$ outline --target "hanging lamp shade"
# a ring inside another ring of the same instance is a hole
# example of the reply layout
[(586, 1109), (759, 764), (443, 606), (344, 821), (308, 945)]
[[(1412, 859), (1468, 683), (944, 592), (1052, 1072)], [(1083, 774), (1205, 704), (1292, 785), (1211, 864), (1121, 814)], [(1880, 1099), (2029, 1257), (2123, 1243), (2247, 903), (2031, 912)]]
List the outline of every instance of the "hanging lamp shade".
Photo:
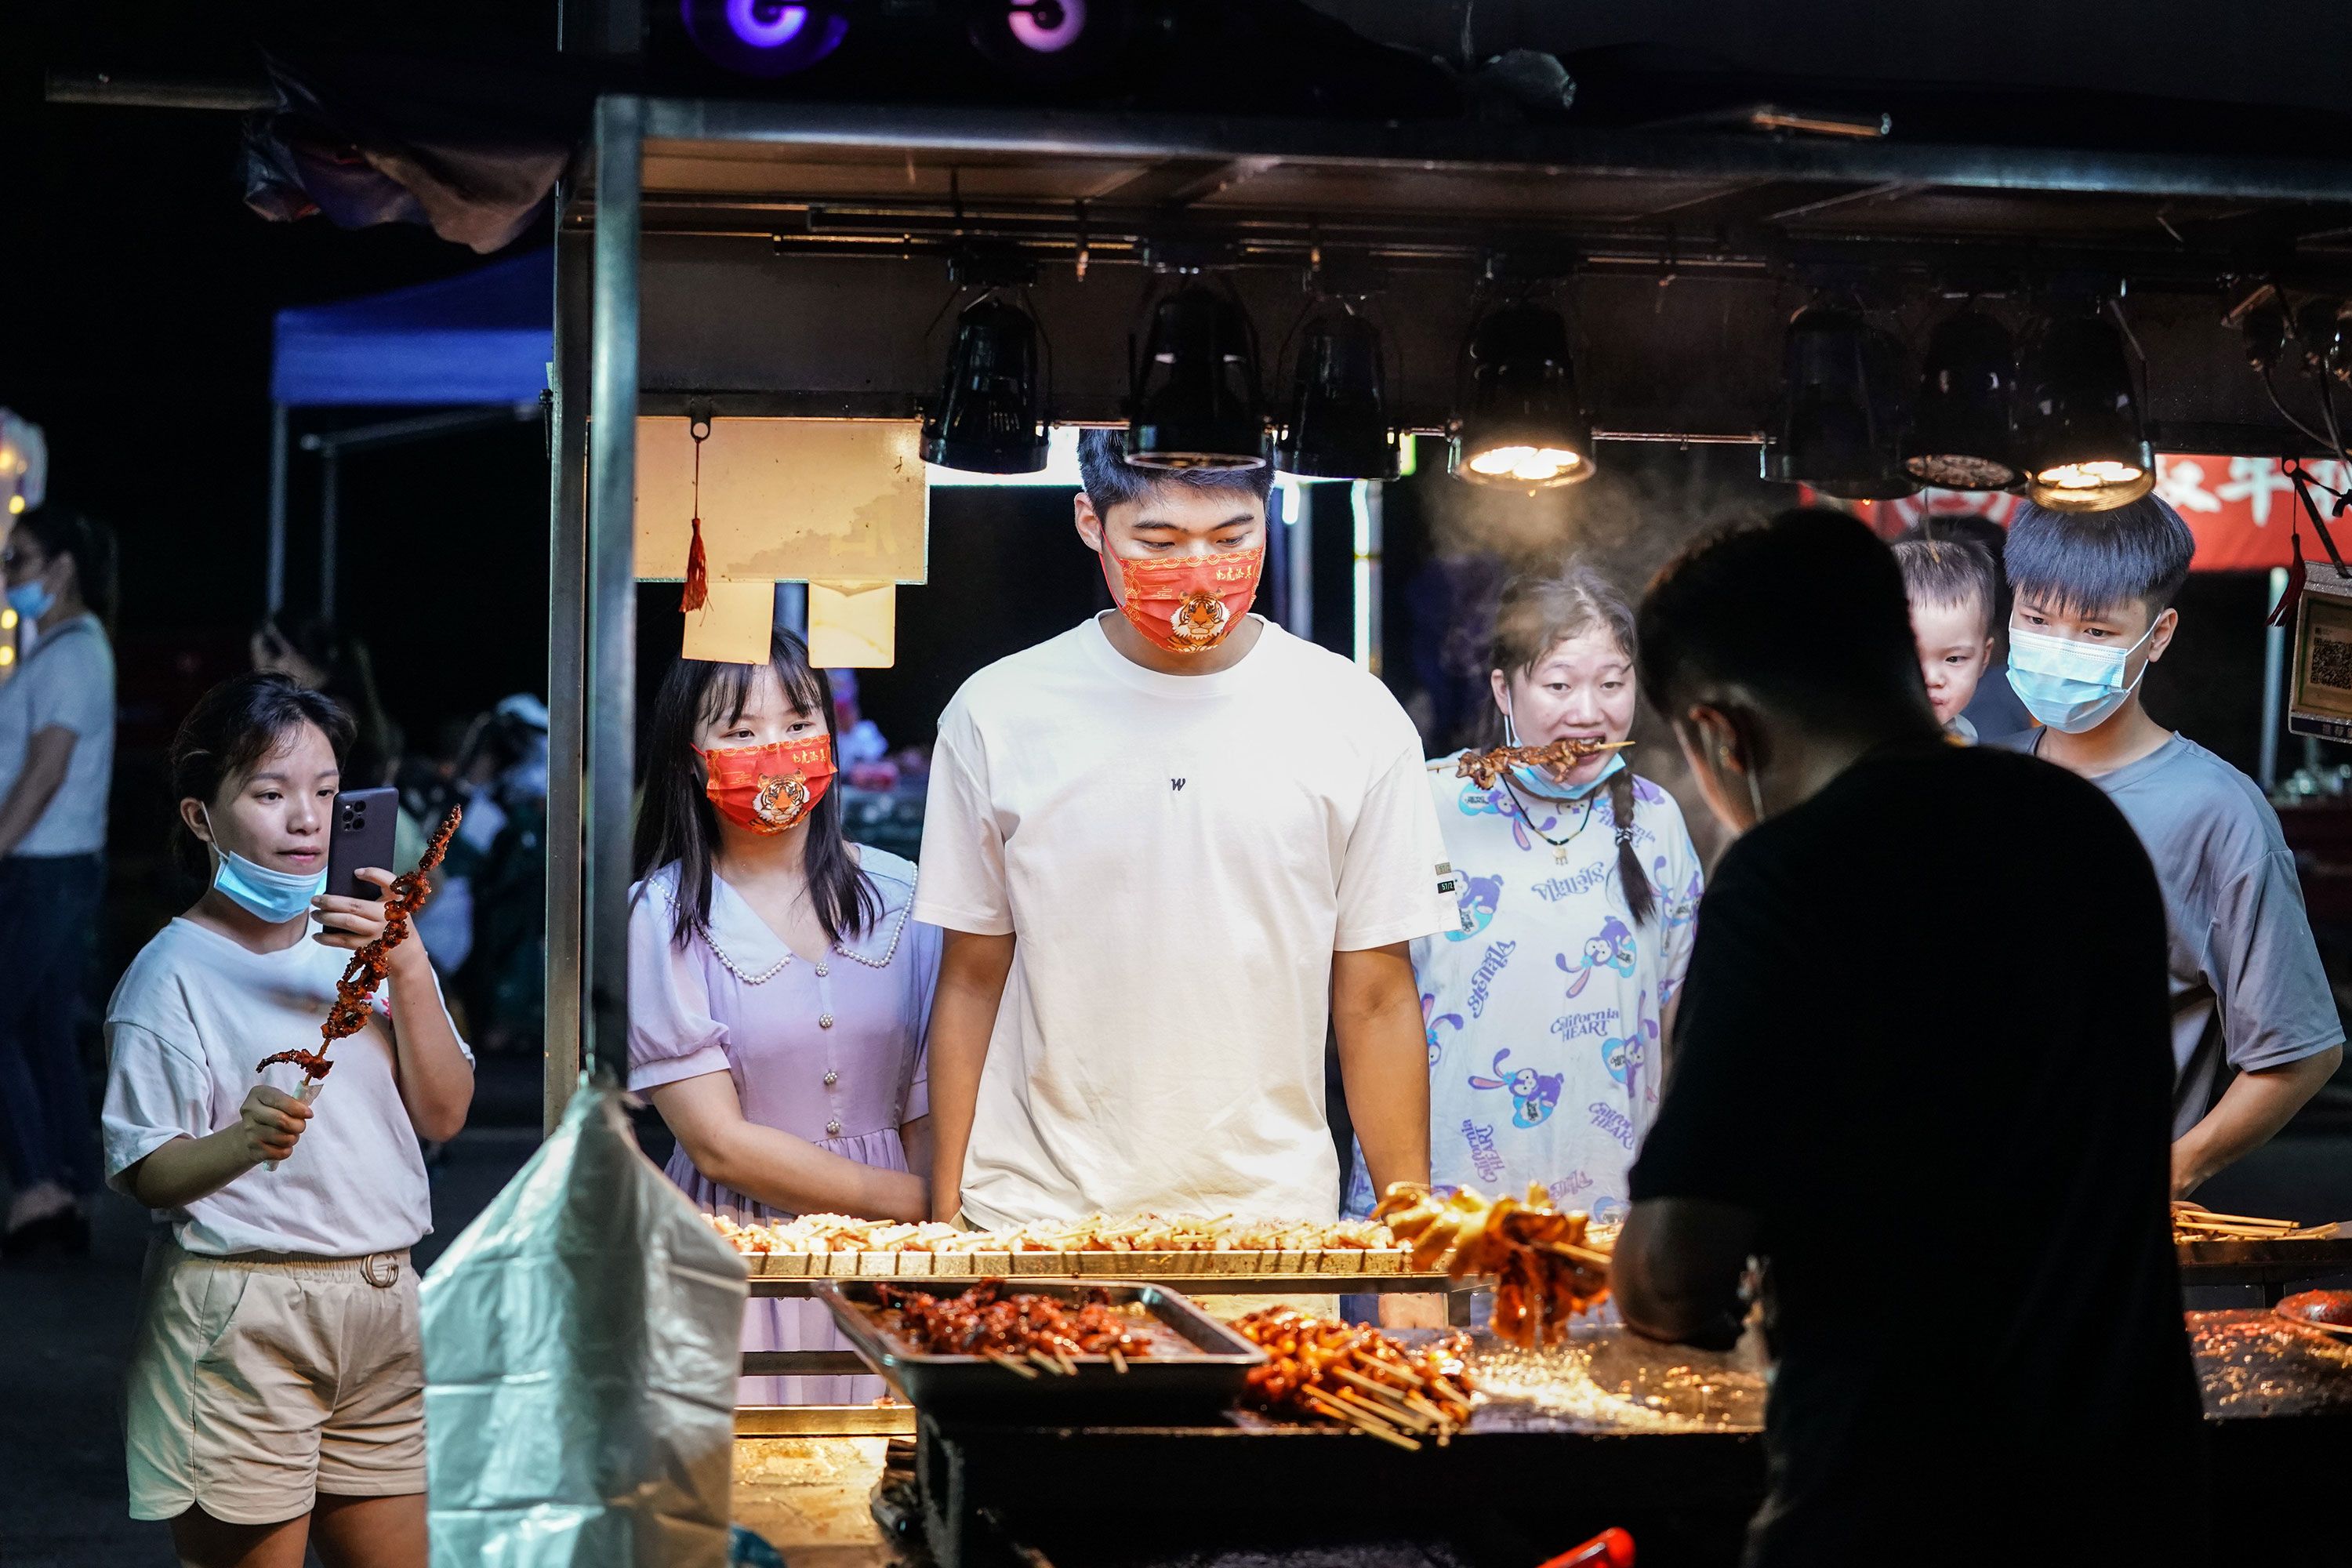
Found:
[(1901, 347), (1890, 335), (1869, 326), (1857, 313), (1841, 308), (1813, 304), (1792, 316), (1784, 339), (1784, 405), (1780, 427), (1763, 447), (1760, 474), (1769, 481), (1805, 484), (1826, 495), (1847, 500), (1889, 500), (1914, 492), (1918, 485), (1899, 460)]
[(1222, 291), (1193, 282), (1159, 300), (1152, 312), (1141, 358), (1133, 370), (1126, 460), (1138, 466), (1174, 469), (1236, 469), (1261, 467), (1267, 461), (1266, 433), (1254, 329), (1240, 304)]
[(1904, 467), (1922, 484), (1952, 490), (2000, 490), (2013, 488), (2024, 477), (2018, 459), (2014, 419), (2016, 358), (2013, 339), (1996, 319), (1974, 307), (1963, 308), (1939, 324), (1927, 341)]
[(940, 396), (922, 425), (922, 456), (927, 462), (963, 471), (995, 474), (1036, 472), (1047, 466), (1048, 420), (1041, 374), (1039, 328), (1026, 309), (992, 293), (968, 306), (959, 316)]
[(2118, 328), (2096, 315), (2064, 317), (2050, 324), (2031, 357), (2025, 379), (2021, 441), (2026, 458), (2026, 492), (2034, 502), (2053, 510), (2077, 512), (2112, 510), (2148, 494), (2156, 480), (2155, 455), (2144, 425)]
[(1466, 373), (1452, 426), (1449, 470), (1468, 482), (1523, 489), (1550, 488), (1588, 479), (1595, 470), (1591, 422), (1580, 403), (1564, 318), (1556, 309), (1528, 301), (1495, 310), (1479, 321), (1467, 345)]
[(1280, 466), (1285, 471), (1306, 478), (1388, 480), (1398, 477), (1398, 447), (1388, 421), (1385, 357), (1378, 326), (1343, 303), (1335, 300), (1319, 309), (1302, 328), (1280, 450)]

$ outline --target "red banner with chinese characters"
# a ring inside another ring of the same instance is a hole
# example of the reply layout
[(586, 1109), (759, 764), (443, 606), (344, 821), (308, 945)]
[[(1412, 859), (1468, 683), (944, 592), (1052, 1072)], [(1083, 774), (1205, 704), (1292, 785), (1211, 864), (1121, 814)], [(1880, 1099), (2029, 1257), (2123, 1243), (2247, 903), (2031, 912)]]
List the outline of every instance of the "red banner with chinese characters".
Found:
[[(2300, 502), (2279, 458), (2200, 455), (2159, 456), (2157, 494), (2178, 510), (2197, 540), (2194, 571), (2256, 571), (2288, 565), (2291, 535), (2300, 518)], [(1892, 501), (1853, 503), (1853, 510), (1885, 538), (1902, 538), (1926, 518), (1978, 513), (2005, 525), (2022, 500), (2005, 493), (1980, 494), (1930, 489)], [(2352, 477), (2339, 461), (2313, 461), (2305, 466), (2317, 485), (2340, 491)], [(2330, 517), (2331, 529), (2343, 528), (2338, 546), (2352, 550), (2352, 513), (2339, 525)], [(2306, 558), (2326, 558), (2306, 524), (2302, 546)], [(2333, 505), (2331, 497), (2315, 489), (2314, 498), (2325, 514)]]

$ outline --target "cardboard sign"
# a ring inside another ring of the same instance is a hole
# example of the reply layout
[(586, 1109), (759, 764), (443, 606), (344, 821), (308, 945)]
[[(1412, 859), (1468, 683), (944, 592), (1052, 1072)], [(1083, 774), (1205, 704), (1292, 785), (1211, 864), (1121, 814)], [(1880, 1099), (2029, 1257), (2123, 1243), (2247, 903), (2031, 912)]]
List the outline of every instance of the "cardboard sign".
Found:
[(810, 583), (808, 614), (810, 660), (819, 668), (888, 668), (895, 663), (895, 585), (887, 583)]
[(775, 615), (776, 584), (763, 580), (742, 582), (713, 577), (707, 582), (708, 595), (703, 607), (684, 614), (683, 657), (695, 659), (755, 665), (768, 662)]
[[(709, 576), (738, 580), (922, 583), (927, 577), (928, 488), (916, 422), (720, 418), (713, 420), (700, 454), (699, 508)], [(637, 421), (634, 570), (640, 580), (683, 580), (696, 503), (695, 447), (686, 417), (644, 417)]]

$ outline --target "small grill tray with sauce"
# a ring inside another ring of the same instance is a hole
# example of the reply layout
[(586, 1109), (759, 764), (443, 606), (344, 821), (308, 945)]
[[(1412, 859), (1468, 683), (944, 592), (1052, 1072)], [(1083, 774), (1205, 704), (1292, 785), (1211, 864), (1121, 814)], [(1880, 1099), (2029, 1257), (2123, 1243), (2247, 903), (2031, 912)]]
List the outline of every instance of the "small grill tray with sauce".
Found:
[(1108, 1424), (1160, 1423), (1181, 1417), (1211, 1418), (1239, 1399), (1249, 1370), (1264, 1362), (1264, 1352), (1177, 1293), (1153, 1285), (1105, 1281), (1007, 1280), (1004, 1293), (1040, 1295), (1075, 1305), (1099, 1291), (1114, 1305), (1135, 1305), (1194, 1347), (1198, 1353), (1129, 1357), (1122, 1374), (1103, 1356), (1073, 1355), (1076, 1376), (1045, 1373), (1031, 1380), (980, 1356), (923, 1353), (877, 1320), (887, 1281), (846, 1279), (824, 1283), (816, 1290), (857, 1352), (907, 1401), (935, 1420), (1056, 1425), (1077, 1419)]

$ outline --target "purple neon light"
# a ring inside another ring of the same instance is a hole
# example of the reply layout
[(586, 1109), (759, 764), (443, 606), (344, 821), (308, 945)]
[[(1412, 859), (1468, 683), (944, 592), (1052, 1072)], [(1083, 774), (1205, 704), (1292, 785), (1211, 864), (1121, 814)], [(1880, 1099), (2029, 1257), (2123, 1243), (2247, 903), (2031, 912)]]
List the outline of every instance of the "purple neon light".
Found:
[(730, 31), (745, 45), (759, 48), (776, 48), (790, 44), (802, 34), (809, 19), (808, 6), (795, 4), (774, 5), (772, 0), (727, 0), (725, 16)]
[[(1055, 53), (1076, 42), (1087, 28), (1086, 0), (1011, 0), (1006, 24), (1015, 40), (1030, 50), (1040, 53)], [(1059, 20), (1048, 26), (1034, 14), (1041, 9), (1059, 12)]]

